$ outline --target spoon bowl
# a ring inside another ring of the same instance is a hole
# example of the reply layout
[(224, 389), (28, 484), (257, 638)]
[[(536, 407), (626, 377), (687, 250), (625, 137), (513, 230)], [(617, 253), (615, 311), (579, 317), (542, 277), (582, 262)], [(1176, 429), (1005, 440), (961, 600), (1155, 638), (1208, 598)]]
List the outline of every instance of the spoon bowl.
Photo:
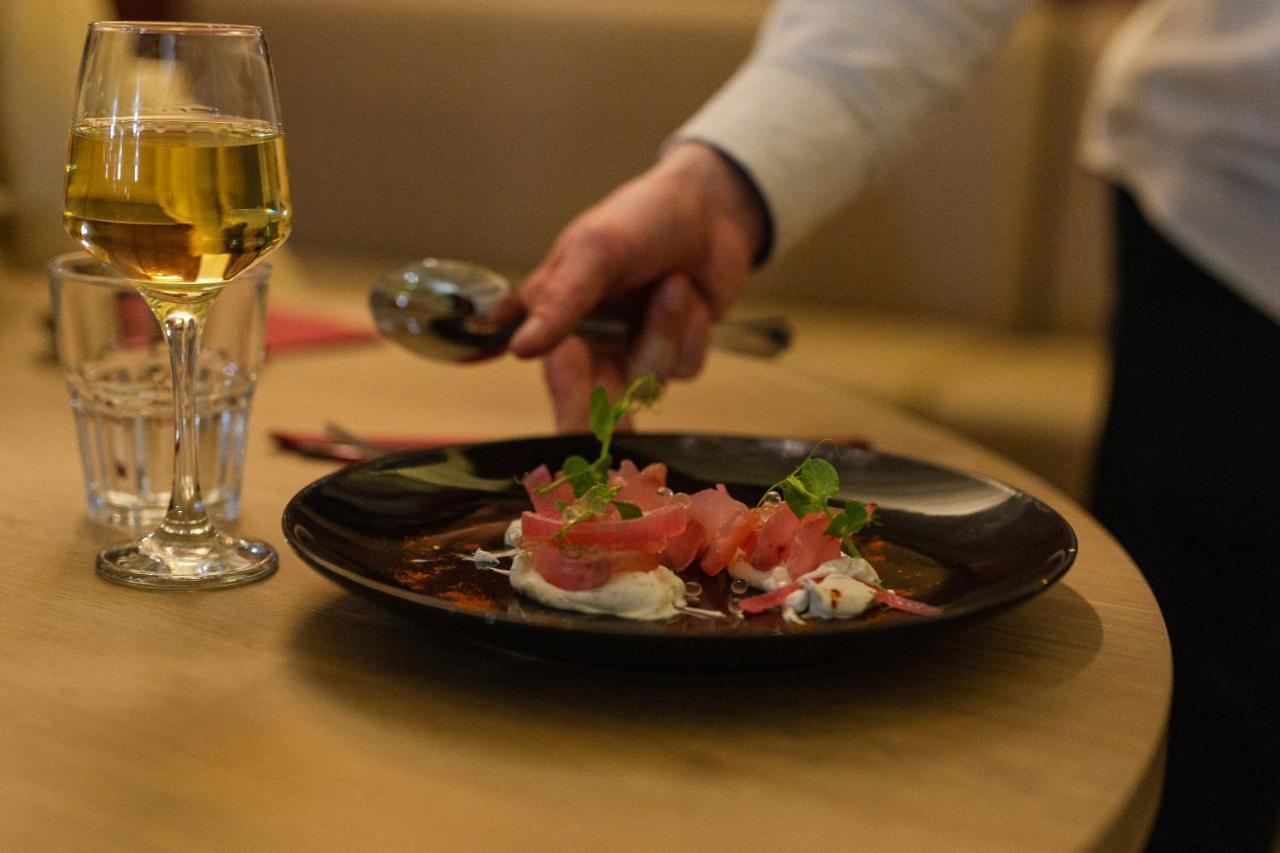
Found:
[[(489, 359), (503, 354), (523, 317), (513, 312), (508, 297), (513, 293), (509, 280), (493, 270), (462, 260), (427, 258), (385, 274), (375, 282), (368, 301), (379, 333), (421, 356), (438, 361), (465, 363)], [(792, 332), (782, 317), (721, 321), (712, 327), (711, 344), (719, 348), (756, 357), (774, 357), (789, 347)], [(576, 329), (576, 333), (624, 344), (634, 329), (623, 320), (588, 316)]]

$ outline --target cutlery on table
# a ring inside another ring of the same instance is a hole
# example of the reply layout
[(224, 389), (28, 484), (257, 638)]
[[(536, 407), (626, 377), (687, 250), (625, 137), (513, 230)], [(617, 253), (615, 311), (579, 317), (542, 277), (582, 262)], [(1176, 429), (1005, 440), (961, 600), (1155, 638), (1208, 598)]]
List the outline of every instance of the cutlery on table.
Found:
[(323, 433), (316, 433), (274, 430), (270, 433), (273, 440), (280, 449), (313, 458), (345, 462), (360, 462), (401, 450), (425, 449), (469, 443), (475, 439), (462, 436), (361, 436), (331, 422), (327, 424)]

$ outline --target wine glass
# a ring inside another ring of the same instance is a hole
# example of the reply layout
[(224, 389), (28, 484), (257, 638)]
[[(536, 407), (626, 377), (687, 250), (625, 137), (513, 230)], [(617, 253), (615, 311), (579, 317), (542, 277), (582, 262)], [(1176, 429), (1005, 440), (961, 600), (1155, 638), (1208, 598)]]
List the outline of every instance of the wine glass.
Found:
[(108, 579), (137, 586), (179, 588), (225, 587), (264, 578), (275, 570), (278, 556), (269, 544), (219, 533), (206, 513), (198, 481), (195, 387), (202, 321), (221, 289), (285, 240), (291, 229), (291, 216), (282, 131), (272, 70), (261, 29), (251, 26), (187, 23), (97, 22), (90, 25), (83, 53), (68, 154), (64, 222), (73, 239), (135, 283), (160, 323), (169, 350), (175, 412), (175, 456), (171, 499), (158, 529), (139, 540), (106, 549), (97, 556), (97, 573)]

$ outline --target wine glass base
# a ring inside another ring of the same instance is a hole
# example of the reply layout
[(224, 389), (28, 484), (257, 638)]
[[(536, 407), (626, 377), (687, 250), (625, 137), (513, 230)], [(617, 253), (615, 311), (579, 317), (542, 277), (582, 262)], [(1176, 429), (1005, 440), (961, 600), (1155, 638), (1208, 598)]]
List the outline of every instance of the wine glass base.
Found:
[(247, 540), (219, 534), (195, 547), (188, 543), (178, 547), (160, 541), (153, 534), (138, 541), (108, 548), (97, 556), (97, 573), (106, 580), (131, 586), (158, 589), (211, 589), (241, 585), (266, 578), (275, 572), (278, 563), (277, 554), (271, 546), (261, 541)]

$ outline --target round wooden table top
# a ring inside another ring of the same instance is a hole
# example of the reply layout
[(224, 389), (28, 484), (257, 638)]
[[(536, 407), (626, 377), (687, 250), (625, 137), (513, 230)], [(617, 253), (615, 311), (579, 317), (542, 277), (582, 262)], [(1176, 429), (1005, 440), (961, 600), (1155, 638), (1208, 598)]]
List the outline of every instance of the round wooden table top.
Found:
[[(547, 433), (552, 425), (537, 366), (508, 359), (470, 367), (431, 365), (385, 343), (278, 352), (269, 359), (255, 396), (239, 531), (270, 540), (280, 550), (280, 571), (260, 584), (212, 593), (141, 592), (103, 582), (92, 571), (97, 548), (119, 536), (88, 523), (65, 390), (42, 325), (48, 302), (38, 275), (9, 273), (0, 294), (5, 487), (0, 495), (0, 536), (6, 555), (0, 586), (0, 848), (11, 850), (620, 850), (861, 848), (876, 850), (1137, 850), (1150, 827), (1158, 794), (1172, 673), (1167, 638), (1152, 595), (1126, 554), (1088, 514), (1046, 483), (964, 440), (872, 401), (839, 380), (840, 341), (805, 341), (805, 316), (797, 316), (798, 346), (829, 349), (833, 370), (714, 354), (702, 378), (673, 388), (640, 428), (866, 439), (875, 447), (993, 476), (1040, 497), (1064, 514), (1079, 536), (1079, 558), (1063, 580), (1026, 603), (901, 649), (836, 667), (730, 674), (678, 674), (587, 668), (516, 658), (466, 644), (341, 590), (294, 556), (280, 534), (280, 512), (294, 493), (336, 465), (281, 452), (268, 439), (272, 429), (317, 432), (330, 420), (356, 432), (485, 438)], [(328, 310), (361, 318), (361, 293), (354, 282), (345, 294), (330, 294)], [(299, 293), (281, 293), (275, 303), (300, 308)]]

